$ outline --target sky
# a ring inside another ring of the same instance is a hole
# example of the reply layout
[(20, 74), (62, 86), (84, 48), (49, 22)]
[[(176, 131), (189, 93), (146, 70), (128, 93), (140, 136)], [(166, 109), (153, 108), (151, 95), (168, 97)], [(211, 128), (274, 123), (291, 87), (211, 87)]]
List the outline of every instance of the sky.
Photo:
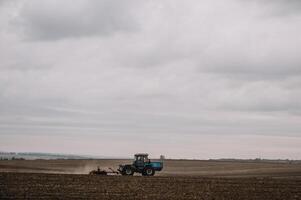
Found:
[(129, 157), (138, 152), (148, 152), (152, 158), (162, 154), (169, 158), (189, 158), (198, 159), (221, 158), (240, 158), (301, 159), (301, 1), (297, 0), (143, 0), (42, 0), (0, 0), (0, 151), (43, 152), (122, 157)]

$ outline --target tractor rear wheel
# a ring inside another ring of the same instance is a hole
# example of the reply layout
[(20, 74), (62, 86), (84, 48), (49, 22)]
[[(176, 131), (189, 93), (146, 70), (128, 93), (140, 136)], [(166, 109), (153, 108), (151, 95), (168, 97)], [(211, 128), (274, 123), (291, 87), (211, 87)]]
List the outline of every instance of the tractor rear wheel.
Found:
[(154, 169), (150, 167), (146, 167), (143, 171), (142, 175), (147, 176), (153, 176), (155, 174), (155, 170)]
[(131, 176), (135, 173), (134, 172), (132, 168), (130, 167), (126, 167), (123, 171), (122, 175)]

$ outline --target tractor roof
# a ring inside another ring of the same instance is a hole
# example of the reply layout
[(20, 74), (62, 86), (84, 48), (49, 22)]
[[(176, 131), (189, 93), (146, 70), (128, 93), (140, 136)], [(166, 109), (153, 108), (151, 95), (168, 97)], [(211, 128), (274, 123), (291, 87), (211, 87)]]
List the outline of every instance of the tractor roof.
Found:
[(135, 156), (148, 156), (148, 154), (146, 153), (139, 153), (135, 154)]

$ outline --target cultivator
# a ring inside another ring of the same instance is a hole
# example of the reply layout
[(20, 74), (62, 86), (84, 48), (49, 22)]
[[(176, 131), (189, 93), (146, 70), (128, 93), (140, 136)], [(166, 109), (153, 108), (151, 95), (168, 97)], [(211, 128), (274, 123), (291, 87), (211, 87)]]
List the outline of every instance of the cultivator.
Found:
[(93, 170), (88, 173), (91, 175), (98, 175), (102, 176), (111, 175), (118, 175), (119, 173), (119, 172), (114, 170), (111, 168), (109, 168), (109, 171), (103, 170), (98, 167), (97, 170)]

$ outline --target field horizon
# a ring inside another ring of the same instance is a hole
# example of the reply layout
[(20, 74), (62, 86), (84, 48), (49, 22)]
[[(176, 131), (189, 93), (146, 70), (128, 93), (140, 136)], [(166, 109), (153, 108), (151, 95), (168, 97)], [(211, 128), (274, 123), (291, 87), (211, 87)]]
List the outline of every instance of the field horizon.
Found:
[[(164, 167), (162, 171), (157, 173), (158, 176), (180, 176), (184, 175), (195, 176), (235, 176), (237, 177), (244, 176), (248, 177), (253, 176), (260, 176), (283, 177), (288, 176), (301, 177), (301, 162), (297, 161), (257, 160), (203, 160), (169, 159), (165, 159), (163, 162)], [(105, 169), (112, 168), (116, 170), (120, 164), (132, 163), (132, 159), (52, 159), (46, 160), (42, 159), (30, 160), (21, 160), (18, 159), (14, 160), (0, 160), (0, 172), (40, 173), (69, 174), (87, 174), (98, 167)]]

